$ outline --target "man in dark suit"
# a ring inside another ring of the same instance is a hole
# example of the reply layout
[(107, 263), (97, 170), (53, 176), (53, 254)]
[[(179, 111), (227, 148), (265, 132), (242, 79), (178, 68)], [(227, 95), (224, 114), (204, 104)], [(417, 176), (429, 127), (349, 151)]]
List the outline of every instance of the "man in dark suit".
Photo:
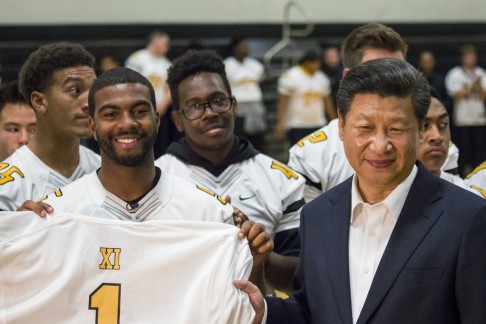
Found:
[[(347, 73), (338, 92), (339, 132), (348, 159), (355, 172), (354, 176), (307, 204), (302, 210), (300, 232), (302, 243), (299, 266), (294, 277), (294, 295), (286, 300), (267, 298), (267, 323), (486, 323), (486, 203), (480, 198), (429, 173), (416, 158), (425, 118), (430, 101), (429, 88), (423, 75), (406, 62), (397, 59), (386, 58), (364, 62)], [(237, 286), (248, 292), (257, 314), (263, 316), (265, 306), (261, 295), (250, 283), (236, 282)]]

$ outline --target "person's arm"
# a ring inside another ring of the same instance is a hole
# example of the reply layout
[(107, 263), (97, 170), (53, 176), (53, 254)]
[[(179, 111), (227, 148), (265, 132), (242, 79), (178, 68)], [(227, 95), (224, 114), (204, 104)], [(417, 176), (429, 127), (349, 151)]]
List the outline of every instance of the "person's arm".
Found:
[(287, 113), (288, 105), (290, 100), (290, 96), (288, 95), (280, 94), (278, 98), (277, 107), (277, 120), (274, 132), (274, 137), (277, 139), (283, 139), (285, 135), (285, 124)]
[(268, 260), (265, 264), (265, 277), (267, 281), (270, 286), (289, 295), (291, 292), (293, 287), (291, 278), (292, 278), (297, 267), (298, 261), (298, 257), (294, 256), (286, 256), (272, 252)]
[(265, 231), (264, 225), (256, 223), (250, 220), (246, 220), (241, 226), (240, 229), (239, 238), (242, 239), (245, 237), (248, 239), (250, 248), (253, 256), (253, 268), (249, 280), (259, 287), (260, 291), (266, 292), (265, 283), (265, 277), (264, 264), (268, 259), (273, 250), (273, 241)]
[(337, 118), (336, 108), (335, 108), (333, 100), (330, 94), (326, 96), (324, 96), (323, 101), (324, 99), (325, 113), (326, 116), (328, 121), (330, 121), (336, 118)]

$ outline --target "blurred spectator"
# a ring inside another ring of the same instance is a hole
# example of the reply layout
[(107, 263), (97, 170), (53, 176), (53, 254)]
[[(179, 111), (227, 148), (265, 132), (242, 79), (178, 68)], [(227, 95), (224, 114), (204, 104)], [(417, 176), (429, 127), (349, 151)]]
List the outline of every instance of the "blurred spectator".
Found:
[(277, 106), (277, 124), (275, 130), (275, 138), (282, 139), (286, 133), (291, 145), (292, 145), (305, 136), (327, 124), (328, 121), (337, 117), (331, 95), (330, 79), (320, 70), (322, 61), (321, 54), (316, 51), (308, 51), (300, 60), (298, 65), (291, 68), (284, 73), (278, 80), (278, 88), (279, 96)]
[(19, 92), (18, 81), (17, 80), (4, 84), (0, 89), (0, 161), (4, 160), (20, 147), (27, 144), (35, 133), (36, 123), (36, 117), (33, 110)]
[(477, 65), (477, 52), (475, 47), (471, 45), (461, 46), (461, 56), (460, 65), (453, 68), (447, 73), (445, 82), (448, 93), (453, 98), (453, 120), (455, 128), (452, 133), (453, 140), (460, 149), (459, 162), (459, 171), (461, 176), (464, 177), (476, 166), (486, 159), (486, 113), (485, 109), (486, 89), (486, 71)]
[(419, 55), (419, 64), (418, 68), (424, 75), (427, 79), (430, 86), (434, 88), (438, 93), (442, 101), (446, 102), (448, 98), (447, 93), (445, 87), (444, 79), (444, 75), (436, 70), (436, 60), (434, 55), (431, 51), (425, 50), (427, 51), (422, 51)]
[(224, 61), (227, 77), (234, 95), (238, 103), (237, 115), (235, 123), (235, 134), (240, 137), (248, 139), (258, 151), (263, 151), (264, 137), (264, 132), (266, 128), (265, 109), (263, 102), (263, 95), (259, 83), (264, 79), (264, 67), (260, 62), (253, 58), (249, 57), (249, 46), (247, 38), (234, 38), (231, 43), (232, 55)]
[(337, 93), (342, 75), (344, 67), (342, 63), (341, 56), (338, 48), (334, 46), (329, 46), (331, 47), (326, 47), (323, 51), (323, 56), (322, 71), (327, 75), (330, 80), (331, 86), (331, 94), (333, 101), (335, 108), (336, 106), (336, 99)]
[(170, 47), (170, 38), (168, 34), (162, 31), (156, 30), (150, 34), (146, 48), (135, 52), (125, 61), (125, 66), (134, 70), (142, 74), (150, 81), (153, 86), (155, 91), (157, 108), (160, 118), (160, 124), (155, 146), (154, 145), (155, 158), (161, 156), (172, 142), (177, 140), (182, 136), (177, 130), (171, 118), (171, 100), (169, 88), (166, 82), (167, 76), (167, 69), (172, 65), (166, 56)]
[(102, 73), (106, 71), (110, 70), (114, 68), (120, 67), (120, 60), (113, 55), (109, 53), (105, 53), (99, 60), (99, 72)]

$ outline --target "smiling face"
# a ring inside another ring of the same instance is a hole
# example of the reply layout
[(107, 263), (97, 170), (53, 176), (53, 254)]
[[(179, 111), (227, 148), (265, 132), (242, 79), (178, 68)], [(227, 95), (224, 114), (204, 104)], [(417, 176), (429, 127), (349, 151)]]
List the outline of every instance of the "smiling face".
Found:
[(41, 94), (42, 106), (46, 108), (43, 114), (51, 127), (51, 129), (57, 129), (63, 136), (70, 137), (88, 137), (90, 133), (88, 125), (88, 92), (96, 77), (93, 68), (86, 66), (73, 67), (57, 70), (53, 73), (51, 83), (45, 93)]
[(437, 98), (433, 98), (426, 117), (424, 127), (423, 139), (419, 149), (418, 158), (429, 171), (439, 176), (440, 174), (440, 169), (444, 163), (447, 157), (450, 140), (449, 117), (447, 111)]
[(411, 98), (389, 97), (383, 97), (373, 94), (356, 94), (344, 119), (339, 115), (339, 132), (344, 145), (346, 155), (349, 162), (355, 171), (358, 178), (358, 187), (365, 200), (368, 193), (378, 191), (385, 192), (390, 192), (410, 174), (416, 159), (420, 136), (419, 125), (414, 113)]
[(153, 147), (156, 137), (159, 119), (151, 103), (151, 96), (148, 87), (139, 83), (131, 83), (104, 87), (98, 90), (94, 95), (95, 103), (94, 117), (90, 119), (90, 127), (93, 135), (100, 145), (102, 164), (107, 164), (127, 166), (140, 166), (146, 163), (153, 163)]
[[(221, 158), (222, 160), (230, 152), (234, 144), (234, 137), (233, 133), (236, 110), (236, 104), (229, 111), (222, 113), (216, 113), (209, 108), (206, 108), (204, 114), (201, 118), (194, 120), (188, 120), (178, 111), (173, 112), (174, 121), (179, 131), (184, 132), (187, 145), (194, 151), (201, 156), (211, 161)], [(229, 94), (219, 74), (204, 72), (189, 77), (180, 82), (178, 87), (179, 97), (179, 107), (183, 109), (194, 104), (206, 102), (215, 99), (229, 97)]]

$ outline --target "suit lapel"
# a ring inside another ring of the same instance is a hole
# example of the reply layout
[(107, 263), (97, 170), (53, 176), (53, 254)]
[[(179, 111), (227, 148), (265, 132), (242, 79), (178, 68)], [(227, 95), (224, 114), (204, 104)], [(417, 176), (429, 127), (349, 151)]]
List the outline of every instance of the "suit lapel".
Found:
[(395, 227), (389, 241), (375, 275), (363, 308), (357, 323), (366, 323), (380, 304), (407, 262), (424, 238), (440, 216), (443, 211), (430, 208), (435, 201), (441, 198), (442, 194), (438, 188), (438, 178), (430, 173), (419, 163), (419, 169), (416, 178), (413, 183)]
[(338, 306), (340, 315), (343, 323), (352, 323), (352, 315), (349, 274), (349, 252), (348, 248), (349, 244), (349, 233), (351, 198), (351, 179), (342, 184), (339, 189), (330, 199), (332, 205), (331, 210), (322, 211), (326, 216), (324, 242), (324, 249), (326, 252), (326, 258), (329, 272), (327, 274), (330, 280), (334, 297)]

